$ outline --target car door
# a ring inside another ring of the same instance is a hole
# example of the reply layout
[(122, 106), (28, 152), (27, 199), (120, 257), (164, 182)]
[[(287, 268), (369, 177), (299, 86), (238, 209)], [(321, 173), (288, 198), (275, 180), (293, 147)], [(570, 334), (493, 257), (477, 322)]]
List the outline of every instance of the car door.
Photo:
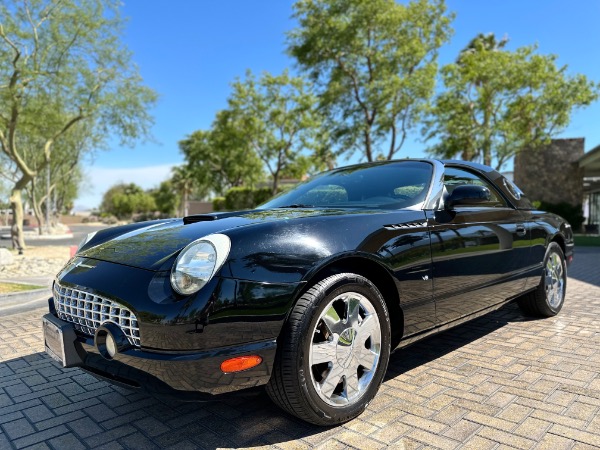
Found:
[(511, 206), (495, 187), (478, 173), (463, 168), (447, 166), (445, 170), (444, 185), (449, 194), (458, 186), (467, 184), (485, 186), (491, 191), (490, 201), (474, 206), (456, 206), (451, 211), (443, 208), (426, 212), (431, 238), (434, 295), (437, 323), (446, 323), (501, 302), (521, 292), (525, 285), (524, 270), (527, 259), (522, 253), (529, 251), (529, 238), (522, 213)]

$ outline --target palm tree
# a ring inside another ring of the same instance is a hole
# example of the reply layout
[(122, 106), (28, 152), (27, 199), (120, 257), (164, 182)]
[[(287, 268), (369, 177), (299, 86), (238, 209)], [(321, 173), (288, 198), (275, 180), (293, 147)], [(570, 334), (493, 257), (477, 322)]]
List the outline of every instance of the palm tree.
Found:
[(189, 195), (192, 193), (195, 186), (195, 180), (192, 172), (187, 165), (183, 165), (179, 166), (175, 166), (172, 170), (173, 175), (171, 180), (175, 188), (181, 194), (180, 211), (180, 216), (187, 216), (189, 212)]
[(508, 42), (508, 38), (505, 36), (498, 42), (494, 33), (482, 34), (484, 33), (480, 33), (474, 37), (460, 53), (456, 61), (459, 66), (462, 62), (462, 59), (467, 55), (477, 52), (492, 51), (497, 51), (503, 49)]

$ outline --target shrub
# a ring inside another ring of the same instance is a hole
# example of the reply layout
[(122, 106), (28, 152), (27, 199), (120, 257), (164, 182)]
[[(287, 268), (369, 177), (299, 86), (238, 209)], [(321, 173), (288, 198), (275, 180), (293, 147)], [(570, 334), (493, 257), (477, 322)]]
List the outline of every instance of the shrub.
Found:
[(254, 189), (247, 187), (234, 187), (226, 192), (225, 197), (225, 209), (229, 211), (234, 211), (246, 209), (251, 209), (254, 205)]
[(118, 221), (116, 217), (107, 215), (104, 215), (101, 220), (103, 224), (111, 225), (116, 224), (117, 224)]
[(271, 189), (267, 187), (261, 188), (239, 187), (233, 187), (226, 192), (225, 197), (216, 197), (213, 201), (213, 211), (232, 211), (252, 209), (261, 204), (264, 203), (272, 197)]
[[(263, 188), (259, 188), (254, 190), (254, 203), (252, 206), (253, 208), (259, 205), (264, 203), (273, 197), (272, 191), (270, 187), (265, 187)], [(282, 191), (281, 187), (278, 191), (278, 192), (282, 192)]]
[(213, 199), (212, 203), (213, 207), (213, 211), (217, 212), (220, 211), (224, 211), (225, 209), (225, 198), (223, 197), (217, 197)]

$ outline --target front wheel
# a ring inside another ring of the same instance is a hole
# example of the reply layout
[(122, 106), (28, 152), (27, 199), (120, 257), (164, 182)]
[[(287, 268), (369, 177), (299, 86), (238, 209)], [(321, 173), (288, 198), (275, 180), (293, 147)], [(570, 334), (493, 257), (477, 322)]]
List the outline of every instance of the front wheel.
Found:
[(518, 304), (523, 313), (529, 316), (546, 317), (551, 317), (556, 315), (561, 309), (564, 303), (566, 293), (567, 277), (567, 269), (564, 254), (560, 246), (555, 242), (551, 242), (547, 249), (543, 264), (543, 274), (539, 285), (536, 290), (522, 297), (518, 300)]
[(271, 379), (267, 387), (267, 391), (272, 400), (283, 409), (304, 420), (319, 425), (332, 425), (345, 422), (359, 415), (363, 411), (379, 389), (388, 364), (390, 351), (390, 323), (387, 307), (377, 288), (367, 279), (356, 274), (344, 273), (331, 276), (312, 286), (296, 303), (283, 330)]

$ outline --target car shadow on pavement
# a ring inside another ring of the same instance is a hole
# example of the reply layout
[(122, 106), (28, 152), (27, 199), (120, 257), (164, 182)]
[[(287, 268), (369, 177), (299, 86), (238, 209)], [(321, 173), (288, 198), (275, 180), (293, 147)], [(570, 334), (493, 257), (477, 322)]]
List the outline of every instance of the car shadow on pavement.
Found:
[[(78, 369), (63, 369), (43, 353), (36, 353), (0, 363), (0, 448), (5, 448), (3, 440), (16, 448), (50, 441), (54, 447), (71, 442), (77, 442), (90, 447), (101, 445), (132, 448), (162, 448), (166, 447), (191, 448), (244, 447), (276, 444), (301, 439), (312, 445), (317, 445), (339, 431), (339, 427), (323, 428), (305, 423), (275, 407), (262, 389), (252, 396), (229, 397), (221, 401), (197, 403), (158, 399), (144, 393), (110, 385)], [(385, 382), (421, 365), (435, 360), (512, 322), (524, 320), (515, 304), (511, 304), (476, 320), (447, 331), (392, 354)]]
[(49, 443), (56, 448), (72, 448), (77, 441), (87, 447), (105, 446), (119, 448), (164, 448), (168, 447), (191, 448), (243, 447), (273, 444), (301, 438), (308, 438), (327, 429), (307, 424), (283, 412), (271, 403), (263, 389), (251, 396), (232, 397), (219, 401), (197, 403), (158, 399), (145, 393), (114, 386), (99, 380), (77, 368), (63, 369), (44, 353), (35, 353), (0, 363), (0, 448), (21, 448), (43, 442)]

